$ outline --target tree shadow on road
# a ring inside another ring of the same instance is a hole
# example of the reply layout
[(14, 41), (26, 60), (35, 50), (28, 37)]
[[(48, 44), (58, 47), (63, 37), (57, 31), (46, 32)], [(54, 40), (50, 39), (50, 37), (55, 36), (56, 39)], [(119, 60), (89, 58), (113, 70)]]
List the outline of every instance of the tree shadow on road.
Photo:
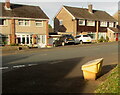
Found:
[[(79, 63), (85, 58), (81, 57), (77, 57), (79, 58), (74, 58), (62, 60), (63, 61), (57, 60), (54, 62), (47, 62), (44, 64), (43, 65), (40, 61), (39, 63), (38, 61), (39, 65), (28, 67), (21, 68), (12, 70), (12, 71), (4, 73), (3, 76), (3, 93), (79, 93), (83, 91), (86, 84), (86, 82), (83, 78), (82, 73), (80, 69), (81, 64)], [(69, 73), (72, 73), (71, 76), (67, 77)], [(78, 69), (75, 71), (73, 71), (73, 69)], [(57, 62), (59, 63), (54, 63)], [(33, 62), (32, 64), (34, 64)]]

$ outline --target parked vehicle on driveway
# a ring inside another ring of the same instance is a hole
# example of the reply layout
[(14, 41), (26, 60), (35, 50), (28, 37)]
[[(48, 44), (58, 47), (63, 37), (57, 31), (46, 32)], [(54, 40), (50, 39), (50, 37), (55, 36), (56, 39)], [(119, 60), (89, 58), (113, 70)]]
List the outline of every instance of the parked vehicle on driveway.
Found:
[(72, 43), (70, 44), (75, 44), (75, 40), (73, 36), (71, 35), (63, 35), (57, 39), (53, 42), (53, 46), (55, 47), (60, 45), (65, 46), (67, 44)]
[(80, 44), (87, 43), (91, 43), (92, 41), (91, 37), (88, 35), (77, 35), (75, 38), (79, 39)]
[(80, 44), (80, 43), (79, 39), (78, 39), (74, 37), (76, 46), (78, 44)]

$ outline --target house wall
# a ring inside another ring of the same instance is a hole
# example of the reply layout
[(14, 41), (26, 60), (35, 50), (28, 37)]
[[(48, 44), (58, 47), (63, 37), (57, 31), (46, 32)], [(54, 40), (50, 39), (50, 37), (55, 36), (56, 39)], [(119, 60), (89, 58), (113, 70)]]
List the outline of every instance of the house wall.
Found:
[[(97, 22), (96, 20), (95, 22), (95, 26), (87, 26), (87, 21), (85, 21), (85, 26), (80, 26), (78, 22), (80, 20), (77, 20), (77, 32), (96, 32)], [(98, 23), (99, 28), (98, 26), (98, 31), (101, 32), (107, 32), (107, 27), (100, 27), (100, 20)]]
[(0, 33), (5, 34), (3, 35), (7, 35), (11, 34), (11, 23), (12, 23), (10, 19), (6, 19), (7, 23), (7, 25), (1, 26), (0, 24), (0, 31), (1, 29)]
[[(48, 30), (48, 21), (46, 20), (47, 21), (43, 21), (43, 26), (41, 27), (36, 27), (35, 22), (35, 20), (30, 20), (30, 26), (22, 26), (18, 25), (18, 21), (16, 18), (15, 23), (12, 23), (14, 22), (10, 19), (8, 19), (6, 20), (7, 24), (5, 25), (1, 25), (0, 28), (1, 31), (0, 32), (1, 33), (4, 35), (6, 35), (8, 37), (7, 44), (11, 44), (16, 43), (15, 40), (16, 42), (15, 38), (15, 34), (13, 34), (13, 32), (16, 33), (28, 33), (26, 32), (33, 34), (42, 35), (46, 35), (45, 38), (46, 43), (45, 41), (46, 45), (47, 44)], [(16, 24), (14, 25), (12, 24)]]
[[(34, 20), (30, 21), (30, 26), (19, 26), (18, 24), (18, 20), (15, 20), (15, 32), (29, 32), (37, 34), (46, 34), (46, 21), (43, 21), (43, 27), (36, 27), (35, 25), (35, 21)], [(12, 24), (10, 23), (12, 23), (10, 19), (7, 19), (7, 25), (3, 26), (0, 26), (0, 30), (3, 30), (1, 31), (0, 32), (1, 33), (5, 35), (7, 35), (11, 34), (11, 28)]]
[[(62, 8), (58, 15), (54, 18), (54, 31), (57, 32), (55, 31), (64, 32), (72, 32), (73, 34), (74, 35), (75, 35), (76, 29), (76, 20), (73, 20), (73, 17), (63, 8)], [(62, 20), (63, 21), (63, 25), (60, 25), (59, 20)]]
[(35, 22), (36, 21), (32, 20), (30, 22), (30, 26), (22, 26), (18, 25), (18, 20), (15, 20), (16, 25), (15, 26), (16, 32), (27, 32), (37, 34), (46, 34), (46, 21), (43, 21), (43, 26), (41, 27), (36, 27)]
[(78, 33), (77, 34), (84, 32), (96, 32), (96, 27), (92, 26), (87, 26), (87, 21), (85, 19), (85, 25), (79, 25), (79, 20), (77, 20), (77, 31)]
[(114, 38), (116, 38), (114, 33), (109, 29), (108, 28), (107, 35), (109, 37), (109, 41), (115, 41), (116, 39)]

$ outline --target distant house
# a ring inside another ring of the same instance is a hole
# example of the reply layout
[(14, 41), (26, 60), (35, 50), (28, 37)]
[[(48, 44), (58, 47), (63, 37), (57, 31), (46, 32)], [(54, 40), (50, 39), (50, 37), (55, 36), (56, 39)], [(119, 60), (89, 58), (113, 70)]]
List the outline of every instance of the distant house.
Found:
[(120, 10), (117, 11), (119, 12), (116, 12), (113, 16), (118, 22), (118, 26), (117, 26), (120, 30)]
[(89, 6), (88, 4), (88, 9), (86, 8), (79, 8), (67, 6), (63, 6), (62, 8), (57, 14), (54, 19), (54, 30), (55, 32), (66, 33), (73, 34), (71, 35), (75, 36), (82, 33), (86, 33), (90, 35), (91, 35), (91, 36), (93, 40), (98, 40), (102, 35), (105, 39), (107, 35), (107, 28), (110, 27), (116, 27), (117, 20), (115, 19), (110, 15), (107, 12), (98, 10), (93, 10), (93, 8), (91, 4)]
[(2, 10), (0, 16), (0, 29), (3, 31), (0, 31), (1, 34), (5, 36), (1, 36), (2, 38), (2, 42), (3, 42), (9, 45), (9, 44), (13, 44), (28, 45), (34, 45), (38, 44), (42, 47), (46, 46), (47, 45), (48, 29), (48, 23), (49, 19), (46, 14), (42, 11), (40, 7), (36, 6), (25, 5), (17, 4), (10, 4), (10, 2), (9, 0), (5, 0), (7, 1), (4, 3), (0, 3), (0, 7), (2, 7)]
[(109, 41), (120, 41), (120, 29), (112, 27), (108, 28), (107, 36), (109, 37)]
[(120, 10), (113, 15), (113, 16), (118, 22), (116, 27), (111, 27), (107, 28), (107, 36), (109, 37), (109, 41), (120, 41), (120, 19), (119, 21), (120, 17), (119, 19), (120, 15)]

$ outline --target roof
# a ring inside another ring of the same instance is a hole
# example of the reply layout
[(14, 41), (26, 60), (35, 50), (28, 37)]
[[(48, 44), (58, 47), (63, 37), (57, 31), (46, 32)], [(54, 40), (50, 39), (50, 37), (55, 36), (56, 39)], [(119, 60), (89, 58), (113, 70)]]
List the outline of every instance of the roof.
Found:
[(113, 16), (117, 21), (118, 19), (118, 14), (120, 17), (120, 10), (118, 10)]
[(114, 27), (110, 27), (108, 28), (114, 32), (118, 32), (117, 33), (119, 32), (120, 34), (120, 29)]
[(2, 14), (0, 14), (0, 16), (5, 17), (15, 17), (30, 18), (45, 19), (50, 19), (48, 17), (42, 10), (39, 6), (33, 6), (27, 5), (15, 4), (11, 4), (11, 9), (13, 10), (5, 10), (4, 5), (6, 4), (4, 3), (0, 3), (0, 8), (2, 5)]
[(117, 20), (118, 20), (119, 26), (120, 24), (120, 19), (119, 21), (120, 17), (120, 10), (119, 10), (112, 16)]
[(104, 21), (108, 21), (117, 22), (116, 18), (115, 20), (111, 15), (110, 16), (107, 12), (98, 10), (93, 10), (93, 13), (91, 13), (87, 10), (89, 9), (83, 8), (78, 8), (74, 7), (64, 6), (64, 8), (65, 8), (77, 19), (82, 19), (95, 20)]

